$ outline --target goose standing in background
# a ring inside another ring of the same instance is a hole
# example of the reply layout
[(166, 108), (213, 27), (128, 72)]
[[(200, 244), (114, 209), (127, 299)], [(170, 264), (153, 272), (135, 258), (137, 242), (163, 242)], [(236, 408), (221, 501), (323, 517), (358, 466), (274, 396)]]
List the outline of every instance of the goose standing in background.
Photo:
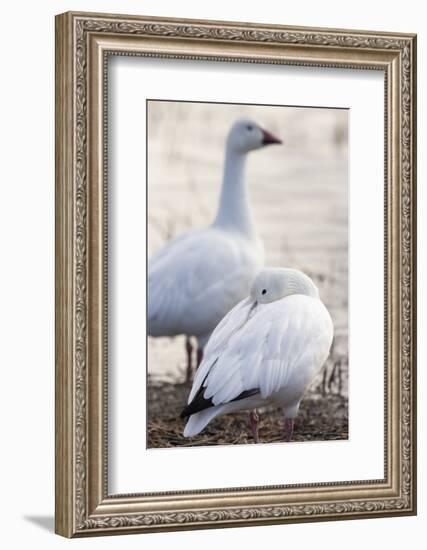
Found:
[(189, 417), (184, 432), (185, 437), (197, 436), (215, 416), (242, 410), (250, 410), (250, 423), (255, 442), (259, 442), (257, 408), (271, 405), (282, 407), (285, 418), (285, 440), (291, 441), (294, 419), (298, 412), (300, 402), (306, 390), (328, 357), (333, 337), (333, 324), (329, 314), (319, 297), (318, 289), (309, 277), (297, 270), (280, 268), (270, 268), (261, 271), (255, 279), (251, 289), (250, 296), (234, 307), (215, 329), (206, 347), (204, 359), (196, 373), (187, 405), (181, 413), (181, 418)]
[(213, 223), (205, 229), (188, 231), (172, 240), (150, 258), (148, 270), (148, 334), (155, 337), (165, 336), (186, 335), (187, 367), (187, 381), (192, 377), (192, 352), (191, 335), (197, 338), (197, 365), (201, 361), (204, 347), (212, 331), (225, 315), (243, 298), (247, 295), (254, 277), (263, 264), (263, 246), (257, 234), (251, 210), (245, 179), (245, 165), (248, 152), (258, 149), (270, 144), (280, 144), (280, 140), (250, 120), (239, 120), (232, 127), (227, 138), (223, 180), (218, 211)]

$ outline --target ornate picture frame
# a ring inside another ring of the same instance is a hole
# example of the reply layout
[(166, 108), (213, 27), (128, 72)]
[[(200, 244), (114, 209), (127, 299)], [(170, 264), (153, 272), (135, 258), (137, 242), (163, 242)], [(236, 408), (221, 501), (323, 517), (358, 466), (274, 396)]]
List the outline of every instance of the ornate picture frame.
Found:
[[(290, 27), (231, 22), (203, 21), (69, 12), (56, 17), (56, 511), (56, 533), (67, 537), (273, 524), (280, 523), (409, 515), (416, 514), (416, 35), (409, 34)], [(375, 70), (385, 73), (384, 107), (385, 127), (384, 153), (385, 171), (385, 418), (384, 479), (221, 490), (113, 495), (108, 493), (107, 399), (106, 278), (106, 114), (107, 88), (106, 61), (110, 55), (226, 61)]]

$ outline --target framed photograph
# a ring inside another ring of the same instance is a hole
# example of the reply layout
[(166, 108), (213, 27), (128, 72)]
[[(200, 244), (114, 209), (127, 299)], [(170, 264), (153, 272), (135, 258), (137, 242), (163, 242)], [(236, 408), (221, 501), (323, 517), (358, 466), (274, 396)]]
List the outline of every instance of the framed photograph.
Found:
[(416, 216), (416, 35), (68, 12), (56, 17), (56, 533), (68, 537), (406, 515), (416, 514)]

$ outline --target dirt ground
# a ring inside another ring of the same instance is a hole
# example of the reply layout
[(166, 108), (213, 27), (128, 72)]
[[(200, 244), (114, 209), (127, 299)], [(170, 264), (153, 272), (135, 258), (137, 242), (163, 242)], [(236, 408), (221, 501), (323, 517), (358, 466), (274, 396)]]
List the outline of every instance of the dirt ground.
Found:
[[(203, 446), (253, 443), (246, 412), (225, 415), (215, 419), (195, 438), (184, 438), (182, 434), (186, 420), (179, 419), (179, 415), (186, 402), (191, 386), (184, 384), (150, 380), (148, 390), (149, 399), (148, 406), (148, 428), (147, 447), (158, 448), (184, 446)], [(339, 394), (329, 393), (323, 396), (318, 392), (308, 394), (301, 404), (299, 414), (295, 421), (293, 441), (348, 440), (348, 420), (347, 399)], [(280, 410), (260, 411), (260, 443), (283, 442), (283, 417)]]

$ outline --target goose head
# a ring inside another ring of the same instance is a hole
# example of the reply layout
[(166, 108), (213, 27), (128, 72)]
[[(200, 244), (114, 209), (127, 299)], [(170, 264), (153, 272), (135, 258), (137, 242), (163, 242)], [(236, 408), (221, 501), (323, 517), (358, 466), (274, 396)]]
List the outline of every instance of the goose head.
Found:
[(280, 144), (283, 142), (275, 136), (273, 134), (262, 128), (256, 123), (251, 120), (245, 119), (240, 119), (232, 126), (227, 139), (227, 148), (235, 152), (244, 153), (261, 148), (267, 145), (274, 144)]
[(299, 294), (310, 296), (314, 298), (319, 298), (318, 289), (310, 278), (300, 271), (294, 269), (284, 268), (266, 268), (259, 272), (253, 282), (251, 289), (251, 297), (255, 302), (263, 304), (270, 303), (290, 295)]

